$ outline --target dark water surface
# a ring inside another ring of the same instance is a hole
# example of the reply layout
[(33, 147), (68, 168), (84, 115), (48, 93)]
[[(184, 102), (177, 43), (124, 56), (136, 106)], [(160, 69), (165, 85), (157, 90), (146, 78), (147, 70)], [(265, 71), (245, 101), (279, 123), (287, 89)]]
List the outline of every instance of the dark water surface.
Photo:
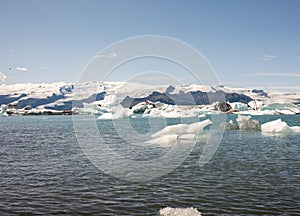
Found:
[[(25, 117), (14, 117), (0, 118), (0, 215), (62, 215), (158, 215), (159, 209), (167, 206), (176, 207), (195, 207), (205, 215), (300, 215), (300, 134), (291, 134), (283, 136), (267, 136), (258, 131), (226, 131), (218, 150), (210, 162), (201, 168), (197, 164), (202, 149), (201, 143), (197, 145), (191, 154), (183, 164), (166, 176), (143, 183), (137, 183), (129, 182), (112, 177), (98, 170), (85, 156), (76, 139), (71, 116), (27, 116)], [(300, 116), (281, 116), (290, 125), (300, 125)], [(279, 116), (260, 116), (254, 118), (259, 119), (262, 123), (277, 119)], [(98, 121), (99, 127), (109, 128), (109, 121)], [(115, 135), (109, 134), (111, 130), (105, 130), (107, 137), (113, 139)], [(143, 119), (135, 119), (132, 124), (140, 125)]]

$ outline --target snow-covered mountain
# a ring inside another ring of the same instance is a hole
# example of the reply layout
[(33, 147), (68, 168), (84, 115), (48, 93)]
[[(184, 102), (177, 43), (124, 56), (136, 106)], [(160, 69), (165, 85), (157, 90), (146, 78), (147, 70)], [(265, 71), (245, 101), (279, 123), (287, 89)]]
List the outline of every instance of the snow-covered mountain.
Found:
[(83, 107), (83, 102), (88, 103), (98, 100), (102, 100), (108, 95), (116, 95), (119, 103), (126, 107), (133, 105), (145, 100), (163, 102), (168, 104), (187, 105), (195, 105), (208, 104), (216, 101), (223, 93), (224, 100), (231, 102), (240, 102), (247, 103), (252, 100), (261, 100), (266, 104), (270, 103), (285, 102), (300, 104), (300, 93), (272, 92), (268, 92), (261, 90), (253, 89), (233, 88), (221, 86), (211, 86), (191, 84), (187, 85), (177, 85), (153, 86), (135, 83), (117, 82), (102, 82), (93, 81), (82, 83), (68, 83), (60, 82), (49, 84), (13, 84), (9, 85), (5, 84), (0, 85), (0, 104), (12, 104), (21, 109), (29, 105), (34, 108), (42, 108), (58, 110), (71, 110), (72, 106)]

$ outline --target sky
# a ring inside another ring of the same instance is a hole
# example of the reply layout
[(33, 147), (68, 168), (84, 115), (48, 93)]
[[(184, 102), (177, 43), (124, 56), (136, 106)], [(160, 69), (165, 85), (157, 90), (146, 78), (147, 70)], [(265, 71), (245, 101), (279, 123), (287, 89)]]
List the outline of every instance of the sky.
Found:
[[(187, 43), (202, 53), (214, 69), (221, 83), (227, 86), (236, 87), (262, 88), (267, 90), (300, 91), (300, 27), (300, 0), (186, 0), (81, 0), (0, 0), (0, 84), (25, 83), (50, 83), (59, 81), (70, 82), (77, 81), (88, 63), (98, 52), (113, 43), (131, 37), (145, 35), (159, 35), (172, 37)], [(126, 79), (132, 75), (130, 71), (124, 71), (111, 79), (120, 80)], [(176, 71), (176, 67), (168, 67), (174, 71), (175, 76), (181, 76), (181, 71)], [(168, 70), (162, 63), (162, 70)], [(188, 84), (194, 80), (186, 80)]]

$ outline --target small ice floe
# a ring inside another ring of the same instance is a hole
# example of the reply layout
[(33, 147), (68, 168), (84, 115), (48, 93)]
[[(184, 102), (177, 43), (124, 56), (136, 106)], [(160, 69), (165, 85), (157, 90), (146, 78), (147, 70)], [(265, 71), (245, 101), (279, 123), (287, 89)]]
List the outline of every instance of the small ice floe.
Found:
[(253, 120), (252, 121), (251, 116), (246, 116), (238, 115), (238, 118), (236, 120), (238, 124), (239, 129), (242, 130), (261, 130), (261, 126), (259, 122), (257, 120)]
[(251, 116), (246, 116), (238, 115), (238, 117), (236, 120), (238, 125), (234, 124), (235, 123), (231, 120), (228, 122), (221, 123), (219, 127), (223, 130), (261, 130), (261, 126), (259, 122), (257, 120), (253, 120), (252, 121)]
[(279, 118), (279, 119), (269, 122), (266, 123), (261, 125), (262, 132), (267, 133), (300, 133), (300, 126), (295, 126), (289, 127), (287, 123), (283, 121)]
[(184, 143), (184, 142), (189, 141), (195, 141), (198, 137), (198, 135), (202, 133), (204, 128), (212, 123), (209, 119), (207, 119), (203, 121), (190, 124), (179, 124), (165, 127), (165, 128), (155, 133), (150, 137), (154, 138), (150, 140), (145, 142), (145, 143), (150, 144), (154, 144), (166, 147), (169, 147), (176, 144), (181, 141)]
[(233, 110), (246, 111), (248, 110), (248, 105), (244, 103), (240, 102), (231, 102), (233, 103), (229, 103)]
[(203, 113), (199, 115), (198, 114), (198, 118), (205, 118), (207, 116), (205, 115), (207, 114)]
[(248, 103), (248, 106), (254, 110), (260, 110), (260, 108), (265, 104), (261, 101), (255, 100), (251, 101)]
[(121, 107), (113, 109), (114, 111), (109, 112), (105, 113), (104, 113), (98, 117), (98, 120), (106, 120), (119, 119), (128, 117), (132, 114), (128, 110)]
[(229, 122), (224, 122), (220, 124), (220, 128), (223, 130), (238, 130), (239, 128), (236, 124), (235, 125), (231, 119)]
[(6, 113), (7, 109), (7, 105), (3, 104), (1, 105), (0, 116), (8, 116), (7, 111)]
[(112, 107), (114, 107), (118, 105), (117, 102), (117, 97), (114, 95), (106, 95), (103, 100), (91, 102), (92, 103), (87, 103), (83, 102), (83, 108), (79, 108), (75, 107), (71, 110), (75, 113), (82, 114), (90, 114), (101, 115), (105, 113), (109, 113), (112, 112)]
[(176, 208), (166, 207), (161, 209), (160, 208), (159, 214), (160, 212), (160, 216), (201, 216), (201, 214), (197, 209), (192, 207), (188, 208)]

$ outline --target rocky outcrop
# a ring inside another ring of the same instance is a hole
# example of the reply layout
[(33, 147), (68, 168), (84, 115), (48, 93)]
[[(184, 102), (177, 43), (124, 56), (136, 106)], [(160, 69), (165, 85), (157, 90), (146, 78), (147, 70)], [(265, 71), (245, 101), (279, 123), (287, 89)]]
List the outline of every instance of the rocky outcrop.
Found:
[(230, 106), (231, 105), (225, 102), (219, 102), (214, 105), (216, 106), (214, 106), (217, 111), (226, 112), (227, 112), (233, 108)]

